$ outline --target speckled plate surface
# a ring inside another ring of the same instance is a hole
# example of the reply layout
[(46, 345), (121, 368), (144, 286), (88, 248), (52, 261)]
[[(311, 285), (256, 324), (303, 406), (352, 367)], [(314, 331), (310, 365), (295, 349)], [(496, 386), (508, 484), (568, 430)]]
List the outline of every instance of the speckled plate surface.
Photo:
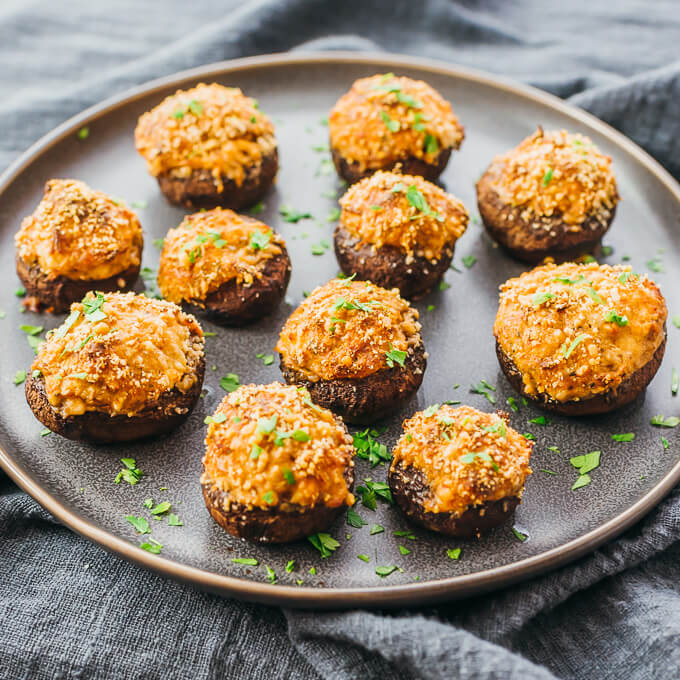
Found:
[[(512, 426), (537, 437), (531, 475), (513, 525), (529, 538), (520, 542), (508, 523), (478, 541), (456, 541), (413, 528), (414, 540), (392, 534), (410, 527), (398, 509), (379, 502), (376, 512), (358, 505), (357, 510), (369, 524), (357, 530), (340, 520), (330, 530), (341, 546), (326, 560), (306, 542), (279, 547), (256, 547), (230, 537), (213, 522), (204, 506), (198, 480), (203, 449), (204, 419), (224, 396), (218, 379), (230, 371), (244, 382), (280, 381), (278, 361), (266, 367), (256, 353), (271, 353), (281, 326), (307, 290), (330, 279), (339, 271), (332, 250), (312, 255), (331, 240), (339, 185), (326, 151), (327, 129), (321, 120), (355, 78), (389, 70), (427, 80), (450, 101), (466, 129), (466, 140), (442, 177), (445, 187), (464, 201), (473, 217), (469, 230), (456, 245), (455, 270), (447, 272), (448, 289), (434, 292), (418, 302), (429, 363), (420, 392), (389, 421), (381, 441), (391, 447), (406, 416), (435, 402), (453, 399), (487, 410), (493, 405), (468, 389), (483, 378), (494, 386), (497, 407), (514, 394), (497, 365), (491, 331), (500, 283), (526, 269), (493, 246), (479, 225), (473, 184), (494, 155), (515, 145), (540, 123), (546, 128), (562, 127), (587, 134), (612, 158), (623, 200), (605, 242), (614, 250), (600, 261), (616, 263), (627, 255), (636, 271), (647, 272), (652, 259), (665, 271), (653, 274), (666, 297), (671, 314), (680, 312), (680, 293), (675, 272), (680, 271), (680, 187), (636, 145), (592, 117), (538, 91), (467, 70), (398, 56), (333, 53), (319, 55), (272, 55), (207, 66), (149, 84), (84, 112), (39, 141), (0, 180), (2, 351), (0, 355), (2, 410), (0, 414), (0, 463), (17, 482), (66, 525), (110, 550), (147, 567), (226, 595), (293, 606), (324, 607), (406, 605), (459, 597), (509, 584), (568, 562), (624, 530), (662, 499), (680, 477), (678, 428), (664, 431), (650, 425), (652, 415), (677, 415), (680, 399), (671, 395), (671, 369), (680, 366), (680, 331), (669, 322), (667, 356), (645, 396), (619, 412), (604, 417), (577, 419), (553, 417), (547, 427), (528, 422), (541, 413), (527, 406), (510, 415)], [(144, 265), (156, 271), (159, 252), (152, 242), (180, 222), (184, 212), (167, 204), (134, 148), (133, 133), (137, 117), (175, 89), (210, 80), (238, 87), (257, 99), (276, 124), (281, 170), (260, 217), (285, 236), (294, 267), (287, 297), (276, 314), (244, 329), (227, 330), (205, 323), (208, 367), (204, 397), (186, 425), (167, 437), (123, 447), (92, 447), (42, 433), (26, 403), (22, 386), (12, 384), (17, 369), (28, 369), (33, 355), (20, 324), (57, 326), (62, 318), (20, 312), (12, 235), (40, 199), (46, 179), (73, 176), (137, 207), (145, 233)], [(153, 537), (164, 545), (160, 556), (146, 552), (125, 514), (148, 515), (141, 503), (147, 498), (171, 502), (184, 527), (151, 521)], [(577, 475), (568, 458), (596, 449), (603, 455), (588, 487), (571, 491)], [(114, 484), (122, 456), (135, 458), (144, 475), (138, 485)], [(387, 469), (359, 460), (358, 479), (385, 480)], [(278, 211), (285, 204), (315, 217), (295, 224), (284, 222)], [(635, 431), (634, 442), (616, 443), (610, 434)], [(376, 575), (376, 566), (400, 567), (384, 579)], [(235, 557), (257, 558), (258, 567), (233, 563)], [(277, 582), (270, 585), (264, 564), (275, 570)], [(447, 549), (462, 548), (458, 561), (447, 556)], [(461, 264), (467, 254), (477, 259), (470, 269)], [(86, 140), (76, 134), (84, 125), (90, 129)], [(385, 531), (371, 535), (372, 524), (380, 524)], [(284, 571), (289, 560), (296, 560), (292, 573)], [(357, 559), (359, 552), (370, 556), (369, 564)]]

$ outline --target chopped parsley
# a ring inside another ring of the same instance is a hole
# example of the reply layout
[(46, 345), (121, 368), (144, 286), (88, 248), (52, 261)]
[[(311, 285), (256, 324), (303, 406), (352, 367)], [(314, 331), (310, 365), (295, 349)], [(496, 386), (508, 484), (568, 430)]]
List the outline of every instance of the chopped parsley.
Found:
[(135, 459), (131, 458), (122, 458), (120, 459), (124, 467), (119, 472), (114, 481), (114, 483), (119, 484), (122, 479), (132, 486), (136, 485), (142, 477), (143, 473), (136, 465)]
[(133, 515), (127, 515), (125, 518), (134, 528), (137, 533), (142, 534), (146, 534), (151, 533), (150, 525), (147, 520), (143, 517), (137, 517)]
[(652, 417), (650, 423), (655, 426), (673, 428), (680, 424), (680, 418), (673, 416), (665, 417), (662, 415), (659, 415)]
[(19, 385), (25, 382), (27, 375), (26, 371), (24, 370), (18, 370), (15, 374), (13, 382), (14, 382), (14, 385)]
[(183, 108), (181, 107), (177, 109), (172, 113), (172, 117), (179, 120), (183, 119), (186, 114), (191, 113), (197, 116), (202, 115), (203, 111), (203, 107), (202, 103), (195, 99), (189, 101)]
[(546, 425), (550, 424), (550, 419), (543, 415), (542, 415), (532, 419), (531, 418), (529, 422), (533, 424)]
[(347, 512), (347, 524), (355, 528), (360, 528), (368, 524), (353, 508), (349, 508)]
[(263, 363), (263, 365), (268, 366), (274, 363), (274, 355), (270, 354), (258, 353), (257, 355), (256, 353), (256, 358), (261, 359)]
[(358, 554), (357, 557), (357, 559), (364, 561), (365, 563), (369, 563), (370, 562), (370, 558), (368, 555), (364, 554)]
[(167, 501), (163, 501), (151, 509), (150, 510), (150, 514), (157, 516), (161, 515), (167, 512), (171, 507), (171, 503)]
[(390, 132), (396, 133), (395, 132), (399, 131), (400, 127), (399, 121), (391, 119), (388, 113), (384, 109), (381, 113), (381, 118), (383, 122)]
[(666, 450), (669, 448), (669, 442), (667, 438), (662, 436), (661, 436), (660, 440), (665, 451)]
[(259, 230), (255, 230), (251, 235), (249, 244), (251, 248), (255, 251), (265, 249), (269, 243), (272, 236), (272, 232), (271, 230), (264, 232)]
[(553, 281), (561, 283), (565, 285), (572, 285), (580, 283), (586, 280), (584, 275), (580, 275), (576, 278), (572, 279), (565, 275), (561, 275), (554, 278)]
[(209, 415), (204, 418), (204, 424), (216, 423), (220, 423), (225, 422), (226, 418), (226, 414), (222, 413), (217, 413), (213, 416)]
[(423, 415), (423, 416), (427, 418), (431, 417), (439, 410), (441, 405), (438, 403), (431, 405), (425, 409), (424, 408)]
[(392, 532), (395, 537), (401, 537), (406, 538), (410, 540), (416, 540), (416, 536), (415, 535), (412, 531), (408, 530), (396, 530)]
[(476, 385), (470, 385), (470, 392), (473, 393), (479, 394), (485, 397), (491, 404), (495, 404), (496, 400), (491, 392), (495, 392), (496, 388), (488, 383), (487, 381), (482, 380)]
[(148, 202), (145, 200), (136, 200), (131, 202), (131, 207), (137, 209), (144, 209), (148, 207)]
[[(444, 218), (438, 213), (432, 210), (427, 201), (415, 184), (411, 184), (406, 191), (406, 197), (409, 203), (417, 210), (424, 215), (433, 217), (439, 221), (443, 221)], [(410, 217), (412, 219), (417, 219), (418, 215)], [(392, 190), (394, 192), (394, 186)]]
[(285, 568), (286, 573), (290, 573), (294, 570), (295, 564), (295, 560), (289, 560), (286, 565)]
[(329, 214), (326, 218), (327, 222), (334, 222), (338, 220), (339, 220), (341, 213), (340, 209), (336, 208), (334, 208)]
[(400, 545), (398, 546), (400, 554), (404, 556), (411, 554), (412, 550), (409, 549), (404, 546)]
[(532, 299), (532, 303), (534, 307), (540, 306), (551, 299), (552, 299), (556, 296), (552, 293), (547, 291), (538, 292), (533, 295)]
[(453, 560), (457, 560), (460, 558), (461, 552), (461, 548), (455, 548), (453, 549), (447, 549), (446, 553), (449, 558)]
[(364, 506), (375, 511), (377, 506), (376, 500), (379, 498), (383, 501), (392, 504), (393, 500), (388, 484), (381, 482), (374, 482), (369, 479), (365, 479), (365, 486), (361, 485), (357, 487), (357, 492), (361, 497), (361, 501)]
[(383, 578), (388, 576), (399, 568), (396, 566), (393, 565), (389, 566), (378, 566), (375, 571), (377, 575)]
[(376, 439), (381, 433), (372, 428), (368, 428), (362, 432), (358, 432), (353, 435), (353, 443), (358, 457), (369, 461), (373, 468), (383, 462), (389, 462), (392, 457), (386, 445), (379, 442)]
[(26, 295), (26, 291), (25, 288), (22, 287), (18, 287), (15, 291), (15, 296), (19, 297), (23, 297)]
[(514, 536), (521, 542), (527, 541), (528, 535), (521, 532), (516, 528), (513, 525), (512, 529)]
[(498, 466), (493, 459), (490, 454), (486, 451), (479, 452), (469, 452), (459, 457), (459, 460), (463, 463), (467, 464), (471, 464), (477, 459), (483, 460), (483, 461), (491, 463), (494, 470), (497, 471), (499, 470)]
[(312, 219), (312, 215), (308, 212), (300, 212), (295, 210), (288, 206), (285, 205), (280, 208), (280, 214), (285, 222), (296, 223), (304, 219)]
[(220, 381), (220, 385), (222, 389), (229, 393), (233, 392), (239, 388), (240, 386), (239, 376), (234, 373), (227, 373), (226, 376), (222, 377)]
[(106, 318), (106, 314), (102, 311), (102, 306), (106, 299), (102, 293), (97, 292), (94, 298), (84, 297), (82, 302), (85, 312), (85, 320), (89, 322), (96, 322)]
[(274, 503), (274, 495), (272, 491), (268, 491), (263, 494), (262, 498), (263, 498), (264, 502), (270, 505)]
[(268, 581), (272, 584), (276, 582), (277, 578), (275, 571), (270, 567), (266, 565), (264, 565), (265, 571), (266, 569)]
[(44, 328), (43, 326), (34, 326), (24, 324), (20, 326), (20, 330), (26, 333), (27, 335), (34, 336), (38, 335), (43, 332)]
[(573, 339), (567, 347), (566, 341), (562, 346), (561, 351), (564, 357), (568, 359), (572, 353), (576, 348), (587, 336), (587, 334), (580, 334)]
[(259, 214), (263, 212), (265, 206), (263, 202), (259, 202), (247, 210), (252, 214)]
[(510, 397), (505, 401), (508, 405), (515, 413), (519, 412), (519, 407), (517, 403), (517, 401), (514, 397)]
[(586, 486), (590, 484), (591, 480), (589, 472), (599, 467), (601, 451), (594, 451), (588, 453), (570, 458), (570, 464), (578, 470), (579, 476), (572, 486), (572, 491)]
[(257, 460), (262, 451), (262, 448), (255, 444), (253, 444), (250, 454), (250, 459)]
[(552, 167), (548, 167), (548, 168), (544, 175), (542, 180), (543, 186), (547, 186), (550, 181), (552, 180), (554, 171)]
[(426, 153), (429, 154), (437, 153), (439, 150), (439, 145), (436, 137), (428, 133), (425, 138), (424, 148)]
[(408, 352), (394, 349), (392, 344), (390, 342), (389, 347), (389, 351), (385, 351), (386, 361), (389, 368), (394, 367), (395, 361), (399, 366), (403, 367)]
[(140, 549), (141, 548), (151, 553), (156, 554), (160, 554), (163, 546), (160, 542), (150, 537), (149, 542), (145, 542), (140, 545)]
[(370, 528), (370, 535), (375, 535), (380, 533), (384, 533), (384, 528), (382, 525), (376, 524), (372, 524)]
[(677, 315), (677, 314), (672, 317), (672, 322), (675, 327), (679, 329), (680, 329), (680, 315)]
[(473, 255), (467, 255), (462, 257), (462, 261), (464, 266), (469, 269), (472, 268), (477, 261), (477, 258)]
[(526, 439), (530, 441), (535, 441), (536, 439), (536, 437), (531, 433), (527, 432), (522, 435), (525, 439)]
[(295, 484), (295, 478), (293, 473), (290, 469), (290, 468), (285, 467), (282, 472), (285, 479), (288, 484), (291, 485)]
[(157, 249), (162, 250), (164, 245), (165, 239), (163, 238), (157, 238), (152, 241), (153, 244)]
[(323, 245), (319, 244), (314, 244), (310, 246), (310, 251), (312, 255), (319, 256), (324, 255), (326, 251), (326, 249)]
[(232, 558), (233, 563), (245, 565), (250, 566), (259, 566), (259, 561), (254, 558)]
[(49, 428), (45, 428), (39, 432), (40, 436), (43, 437), (47, 436), (52, 433), (50, 429)]
[(633, 441), (635, 437), (635, 433), (630, 433), (612, 434), (611, 437), (613, 441), (620, 442), (628, 442)]
[(646, 262), (646, 265), (650, 271), (658, 273), (663, 273), (664, 271), (663, 265), (660, 257), (656, 257)]
[(320, 552), (322, 558), (328, 558), (341, 544), (329, 534), (323, 532), (319, 532), (308, 537), (308, 541)]
[(620, 315), (614, 310), (610, 310), (607, 314), (605, 318), (606, 322), (615, 323), (622, 327), (628, 325), (629, 322), (627, 317), (624, 315)]
[(444, 280), (442, 280), (439, 285), (439, 289), (440, 291), (444, 291), (450, 288), (452, 286), (449, 284)]
[(550, 475), (555, 475), (557, 474), (553, 471), (548, 469), (541, 468), (540, 471)]
[(81, 128), (77, 131), (77, 136), (79, 140), (86, 140), (89, 136), (90, 131), (89, 127), (85, 126)]

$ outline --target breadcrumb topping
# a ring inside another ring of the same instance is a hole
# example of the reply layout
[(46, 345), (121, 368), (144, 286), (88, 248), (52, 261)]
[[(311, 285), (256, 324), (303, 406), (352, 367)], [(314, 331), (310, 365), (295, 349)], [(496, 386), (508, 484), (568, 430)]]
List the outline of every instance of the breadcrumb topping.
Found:
[(368, 282), (335, 279), (315, 289), (289, 317), (281, 332), (276, 348), (287, 366), (299, 372), (311, 381), (365, 377), (390, 367), (386, 352), (393, 350), (411, 355), (421, 343), (418, 313), (399, 294), (398, 289), (387, 290)]
[(211, 172), (218, 191), (223, 190), (223, 178), (231, 179), (240, 187), (245, 177), (247, 168), (260, 166), (263, 157), (272, 154), (276, 148), (273, 125), (268, 117), (259, 110), (256, 100), (245, 96), (240, 89), (202, 83), (188, 90), (180, 90), (140, 117), (135, 132), (136, 150), (145, 158), (150, 174), (155, 177), (167, 173), (186, 179), (195, 169), (207, 169)]
[[(432, 260), (439, 258), (444, 248), (451, 248), (467, 228), (469, 216), (462, 202), (436, 185), (417, 176), (379, 171), (350, 187), (339, 202), (342, 209), (340, 225), (357, 238), (378, 248), (387, 245), (399, 248), (409, 256), (417, 255)], [(424, 200), (424, 205), (420, 200), (418, 193)]]
[(664, 338), (667, 313), (665, 301), (657, 286), (646, 276), (633, 274), (629, 266), (567, 263), (561, 265), (547, 264), (509, 280), (500, 287), (500, 304), (494, 326), (494, 334), (501, 348), (521, 373), (526, 394), (544, 393), (558, 402), (585, 399), (615, 388), (650, 361)]
[(175, 389), (185, 394), (197, 382), (196, 369), (203, 354), (203, 333), (195, 318), (182, 312), (180, 308), (169, 302), (152, 299), (131, 293), (88, 293), (81, 303), (72, 303), (70, 315), (59, 328), (51, 332), (40, 348), (31, 369), (41, 373), (49, 403), (64, 416), (79, 415), (91, 411), (132, 416), (155, 403), (164, 392)]
[(53, 179), (46, 183), (43, 197), (34, 212), (23, 220), (15, 239), (18, 255), (28, 265), (38, 265), (41, 271), (51, 278), (62, 276), (77, 280), (91, 280), (106, 279), (140, 264), (143, 239), (141, 226), (135, 213), (103, 193), (92, 189), (82, 182), (68, 179)]
[(179, 226), (169, 231), (164, 241), (158, 275), (158, 284), (164, 298), (179, 304), (184, 300), (201, 305), (201, 301), (228, 281), (235, 279), (238, 284), (250, 285), (257, 279), (262, 277), (262, 269), (267, 260), (281, 253), (285, 242), (280, 236), (264, 223), (226, 209), (218, 208), (186, 216)]
[(580, 230), (585, 220), (592, 217), (604, 224), (608, 222), (619, 198), (611, 158), (602, 154), (587, 136), (569, 133), (565, 130), (545, 132), (539, 127), (535, 133), (524, 140), (514, 149), (495, 158), (486, 174), (492, 178), (492, 185), (503, 202), (522, 209), (521, 217), (528, 221), (543, 218), (559, 217), (575, 231)]
[(208, 428), (201, 484), (209, 483), (227, 493), (229, 500), (248, 506), (263, 508), (293, 504), (308, 507), (322, 504), (329, 507), (354, 504), (354, 497), (347, 485), (344, 472), (353, 466), (354, 449), (351, 437), (340, 420), (328, 410), (312, 403), (306, 389), (273, 383), (268, 385), (245, 385), (225, 397), (218, 407)]
[(430, 164), (435, 164), (440, 151), (449, 148), (458, 149), (464, 137), (464, 131), (448, 102), (435, 90), (425, 82), (404, 77), (397, 77), (389, 73), (356, 80), (349, 91), (338, 100), (329, 115), (329, 127), (331, 147), (339, 152), (347, 162), (358, 164), (360, 172), (370, 168), (381, 168), (412, 157), (419, 158)]
[(401, 463), (403, 468), (413, 467), (424, 475), (429, 491), (422, 500), (425, 511), (440, 513), (445, 511), (457, 517), (470, 508), (510, 496), (521, 498), (526, 478), (531, 472), (529, 465), (533, 444), (507, 424), (507, 415), (486, 413), (468, 406), (454, 407), (443, 405), (418, 412), (403, 423), (403, 432), (394, 449), (392, 468)]

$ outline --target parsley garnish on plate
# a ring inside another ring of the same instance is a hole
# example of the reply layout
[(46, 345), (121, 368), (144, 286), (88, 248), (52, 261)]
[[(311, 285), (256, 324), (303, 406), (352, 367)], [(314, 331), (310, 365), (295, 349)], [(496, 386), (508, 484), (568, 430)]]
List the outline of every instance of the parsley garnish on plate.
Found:
[(19, 385), (25, 382), (27, 375), (26, 371), (24, 370), (18, 370), (15, 374), (13, 382), (14, 382), (14, 385)]
[(217, 413), (213, 416), (209, 415), (204, 418), (204, 424), (217, 423), (221, 423), (226, 421), (226, 414), (222, 413)]
[(239, 376), (234, 373), (227, 373), (226, 376), (222, 377), (220, 381), (220, 385), (222, 389), (229, 393), (233, 392), (239, 388), (240, 386)]
[(127, 515), (125, 518), (134, 528), (136, 532), (140, 534), (144, 534), (151, 533), (150, 525), (147, 520), (143, 517), (137, 517), (133, 515)]
[(425, 138), (424, 148), (427, 154), (437, 153), (439, 150), (439, 145), (436, 137), (428, 133)]
[(580, 334), (574, 338), (567, 347), (566, 341), (562, 346), (561, 351), (564, 357), (568, 359), (576, 348), (582, 341), (588, 337), (587, 334)]
[(358, 432), (353, 435), (353, 442), (358, 457), (369, 461), (373, 467), (377, 466), (379, 463), (391, 461), (392, 456), (385, 444), (379, 442), (374, 439), (382, 433), (373, 428), (368, 428), (362, 432)]
[(374, 482), (369, 479), (364, 479), (365, 485), (361, 485), (357, 487), (357, 493), (360, 495), (362, 504), (366, 507), (375, 511), (377, 507), (376, 499), (379, 498), (383, 501), (392, 504), (393, 500), (388, 484), (381, 482)]
[(353, 508), (348, 508), (347, 515), (347, 524), (355, 528), (360, 528), (368, 524)]
[(548, 168), (545, 173), (542, 180), (543, 186), (547, 186), (550, 181), (552, 180), (554, 172), (552, 167), (548, 167)]
[(513, 525), (512, 529), (514, 536), (521, 542), (527, 541), (528, 535), (521, 532), (516, 528)]
[(358, 554), (357, 557), (357, 559), (359, 559), (366, 563), (368, 563), (370, 562), (370, 558), (368, 555), (364, 554)]
[(607, 314), (605, 318), (606, 322), (615, 323), (619, 326), (623, 327), (629, 324), (628, 318), (624, 315), (620, 315), (614, 310), (610, 310)]
[(381, 118), (383, 122), (390, 132), (396, 133), (395, 132), (399, 131), (400, 127), (399, 121), (391, 119), (388, 113), (384, 109), (381, 113)]
[(286, 573), (290, 573), (294, 570), (295, 564), (295, 560), (289, 560), (286, 565), (285, 568)]
[(393, 565), (389, 566), (378, 566), (375, 571), (377, 575), (383, 578), (388, 576), (399, 568), (396, 566)]
[[(406, 197), (411, 206), (424, 215), (433, 217), (439, 221), (443, 221), (444, 218), (437, 212), (433, 211), (425, 198), (415, 184), (411, 184), (406, 191)], [(412, 219), (417, 219), (418, 215), (410, 217)], [(394, 192), (396, 186), (391, 190)]]
[(89, 136), (90, 131), (89, 127), (85, 126), (81, 128), (77, 131), (77, 136), (79, 140), (86, 140)]
[(464, 266), (468, 269), (472, 268), (477, 261), (477, 258), (473, 255), (467, 255), (462, 257), (462, 262)]
[(123, 458), (120, 459), (124, 467), (119, 472), (114, 481), (114, 483), (119, 484), (122, 479), (127, 482), (132, 486), (136, 485), (142, 477), (143, 473), (136, 465), (135, 459), (131, 458)]
[(628, 442), (632, 441), (635, 437), (635, 433), (630, 433), (612, 434), (611, 437), (613, 441), (620, 442)]
[(496, 391), (496, 388), (488, 383), (487, 381), (482, 380), (476, 385), (470, 385), (470, 392), (482, 395), (492, 404), (495, 404), (496, 400), (492, 393)]
[(543, 292), (538, 292), (533, 295), (532, 299), (532, 303), (534, 307), (538, 307), (551, 299), (552, 299), (556, 296), (552, 293), (547, 291), (541, 291)]
[(370, 535), (376, 535), (374, 534), (384, 533), (384, 528), (382, 525), (376, 524), (372, 524), (370, 528)]
[(657, 273), (663, 273), (664, 271), (662, 261), (660, 257), (654, 257), (654, 258), (646, 262), (646, 265), (650, 271)]
[(328, 558), (341, 544), (329, 534), (323, 532), (319, 532), (308, 537), (308, 541), (320, 552), (322, 558)]
[(280, 214), (285, 222), (296, 223), (302, 220), (307, 219), (312, 219), (312, 215), (308, 212), (300, 212), (295, 210), (289, 206), (285, 205), (280, 207)]
[(259, 230), (255, 230), (251, 235), (249, 244), (251, 249), (256, 250), (260, 250), (266, 248), (269, 243), (272, 236), (272, 232), (271, 230), (264, 232)]
[(662, 415), (659, 415), (652, 417), (650, 423), (655, 426), (673, 428), (680, 424), (680, 418), (673, 416), (665, 417)]
[(245, 565), (250, 566), (259, 566), (259, 561), (254, 558), (232, 558), (233, 563)]
[(462, 549), (460, 548), (455, 548), (453, 549), (447, 549), (446, 553), (449, 558), (453, 560), (458, 560), (460, 557)]
[(594, 451), (588, 453), (570, 458), (570, 464), (578, 470), (579, 476), (573, 485), (571, 490), (575, 490), (590, 484), (591, 480), (589, 472), (599, 467), (601, 451)]
[(677, 395), (680, 385), (680, 379), (677, 371), (673, 366), (671, 373), (671, 392), (673, 395)]
[(96, 322), (106, 318), (106, 314), (102, 311), (102, 306), (105, 301), (105, 297), (101, 292), (97, 292), (94, 298), (85, 297), (82, 301), (85, 313), (85, 320), (89, 322)]
[(149, 542), (145, 542), (140, 545), (141, 548), (149, 552), (154, 554), (158, 554), (161, 552), (163, 545), (158, 541), (150, 537)]

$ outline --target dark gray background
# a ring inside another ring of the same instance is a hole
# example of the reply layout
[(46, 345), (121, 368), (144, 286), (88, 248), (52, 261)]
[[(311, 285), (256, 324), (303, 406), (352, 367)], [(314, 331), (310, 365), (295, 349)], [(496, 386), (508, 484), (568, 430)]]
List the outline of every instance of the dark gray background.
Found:
[[(166, 581), (109, 556), (59, 526), (3, 477), (1, 483), (0, 616), (6, 623), (0, 636), (0, 672), (5, 677), (334, 677), (675, 677), (680, 656), (678, 649), (677, 543), (680, 505), (677, 491), (644, 521), (619, 540), (573, 566), (505, 592), (423, 612), (311, 614), (275, 610), (221, 600)], [(5, 166), (19, 151), (71, 114), (128, 86), (190, 66), (226, 58), (293, 48), (382, 48), (445, 59), (514, 76), (568, 97), (623, 130), (678, 175), (680, 109), (678, 4), (674, 3), (474, 3), (258, 2), (239, 6), (195, 1), (190, 3), (113, 3), (105, 8), (94, 3), (3, 3), (0, 12), (0, 86), (2, 90), (0, 160)]]

